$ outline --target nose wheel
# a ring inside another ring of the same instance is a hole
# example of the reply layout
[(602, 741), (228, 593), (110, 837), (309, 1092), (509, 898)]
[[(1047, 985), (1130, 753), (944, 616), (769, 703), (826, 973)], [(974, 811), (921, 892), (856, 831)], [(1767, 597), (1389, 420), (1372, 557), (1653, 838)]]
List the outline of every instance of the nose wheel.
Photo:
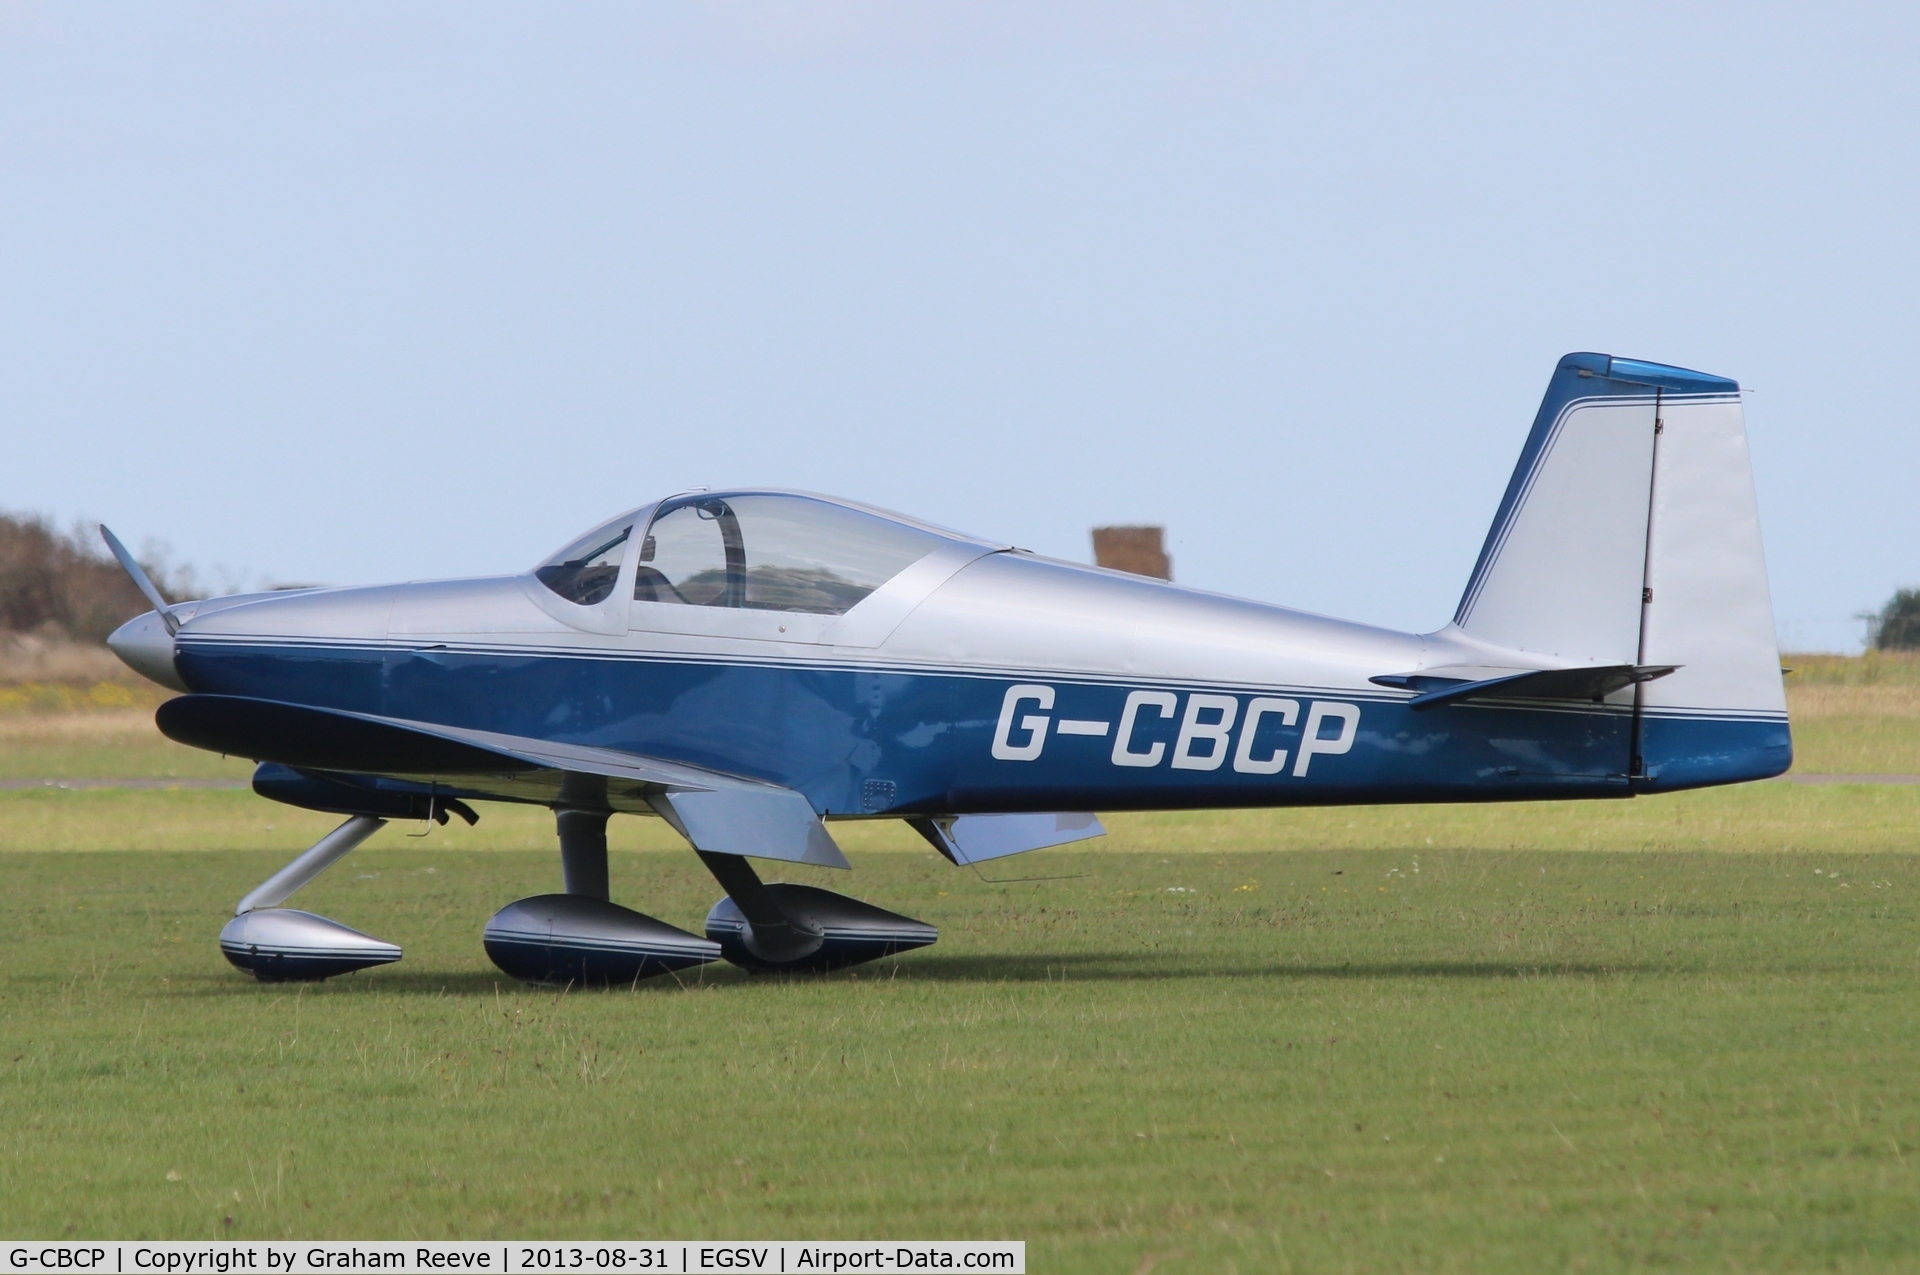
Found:
[(315, 981), (356, 970), (397, 962), (402, 958), (402, 949), (325, 917), (296, 909), (269, 908), (237, 915), (223, 929), (219, 940), (222, 952), (231, 964), (254, 975), (260, 982)]
[(383, 817), (352, 816), (242, 899), (220, 935), (220, 948), (229, 962), (264, 982), (313, 981), (401, 960), (402, 949), (323, 916), (280, 906), (291, 896), (385, 825)]

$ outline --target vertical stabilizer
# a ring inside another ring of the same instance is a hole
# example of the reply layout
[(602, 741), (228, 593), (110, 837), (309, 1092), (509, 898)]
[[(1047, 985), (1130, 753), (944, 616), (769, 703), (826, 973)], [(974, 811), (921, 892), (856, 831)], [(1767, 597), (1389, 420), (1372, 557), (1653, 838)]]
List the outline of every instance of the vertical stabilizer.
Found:
[(1608, 357), (1576, 354), (1563, 358), (1554, 376), (1453, 621), (1480, 641), (1554, 660), (1601, 664), (1636, 663), (1655, 433), (1656, 394), (1648, 387), (1613, 382), (1607, 375)]
[(1628, 765), (1643, 790), (1777, 775), (1791, 762), (1778, 655), (1739, 389), (1735, 381), (1668, 366), (1582, 353), (1561, 359), (1453, 622), (1465, 637), (1515, 653), (1515, 664), (1678, 665), (1677, 671), (1634, 690), (1635, 752)]

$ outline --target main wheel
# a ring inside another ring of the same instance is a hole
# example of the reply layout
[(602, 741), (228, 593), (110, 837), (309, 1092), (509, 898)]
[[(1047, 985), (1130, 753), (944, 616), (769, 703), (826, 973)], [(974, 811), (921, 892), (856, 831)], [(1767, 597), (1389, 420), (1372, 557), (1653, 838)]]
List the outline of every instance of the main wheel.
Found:
[(737, 965), (756, 971), (832, 971), (933, 944), (939, 936), (936, 926), (827, 890), (799, 884), (769, 883), (765, 887), (789, 922), (782, 933), (758, 934), (731, 897), (722, 898), (710, 911), (705, 927), (707, 937), (719, 945), (721, 957)]

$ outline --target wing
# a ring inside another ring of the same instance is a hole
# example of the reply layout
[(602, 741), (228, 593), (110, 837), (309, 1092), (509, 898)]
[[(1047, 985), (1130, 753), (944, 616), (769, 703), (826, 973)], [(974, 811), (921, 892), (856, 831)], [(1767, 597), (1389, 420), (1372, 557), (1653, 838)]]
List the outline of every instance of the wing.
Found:
[(544, 804), (662, 815), (698, 849), (838, 867), (849, 866), (807, 799), (795, 790), (714, 770), (628, 752), (246, 697), (189, 693), (163, 703), (155, 715), (161, 733), (182, 744), (311, 771), (384, 778), (454, 790), (454, 794)]

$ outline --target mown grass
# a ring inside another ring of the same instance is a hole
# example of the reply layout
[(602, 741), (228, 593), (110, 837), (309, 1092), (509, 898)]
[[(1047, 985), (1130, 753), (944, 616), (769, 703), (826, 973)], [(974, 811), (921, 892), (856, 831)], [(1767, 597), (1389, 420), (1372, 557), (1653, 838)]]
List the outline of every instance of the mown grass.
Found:
[[(1920, 848), (1920, 785), (1803, 785), (1770, 783), (1615, 801), (1116, 814), (1103, 816), (1109, 835), (1072, 854), (1306, 851), (1323, 849), (1693, 851), (1724, 853), (1901, 852)], [(306, 847), (339, 819), (271, 803), (242, 790), (32, 790), (0, 792), (0, 852), (132, 850), (143, 851), (270, 849), (287, 854)], [(484, 803), (474, 829), (454, 822), (421, 838), (421, 823), (393, 823), (368, 842), (368, 849), (549, 850), (555, 845), (552, 814), (543, 808)], [(833, 822), (833, 835), (851, 852), (918, 850), (925, 844), (897, 820)], [(610, 823), (610, 842), (616, 849), (676, 851), (684, 844), (659, 820), (621, 816)]]
[[(1920, 861), (1909, 855), (1422, 850), (1033, 855), (1024, 872), (1086, 872), (1071, 880), (992, 886), (918, 851), (868, 852), (834, 884), (941, 924), (938, 947), (834, 978), (749, 978), (724, 967), (609, 994), (532, 991), (497, 976), (477, 943), (482, 919), (506, 900), (552, 887), (552, 854), (401, 847), (360, 851), (299, 901), (407, 946), (402, 965), (308, 988), (259, 986), (222, 965), (211, 938), (232, 897), (280, 861), (263, 852), (0, 854), (0, 907), (13, 942), (0, 994), (0, 1228), (14, 1234), (225, 1236), (997, 1236), (1027, 1238), (1036, 1271), (1188, 1270), (1909, 1269), (1920, 1260), (1920, 1087), (1910, 1063), (1920, 1045)], [(616, 896), (692, 925), (717, 893), (690, 855), (627, 851), (616, 857)]]
[[(497, 975), (479, 947), (479, 927), (504, 902), (559, 885), (548, 812), (486, 805), (478, 828), (392, 825), (295, 901), (406, 946), (401, 965), (309, 987), (262, 987), (224, 965), (213, 941), (234, 900), (334, 821), (230, 791), (0, 791), (0, 1232), (54, 1236), (994, 1236), (1026, 1239), (1040, 1271), (1910, 1270), (1920, 1266), (1920, 1002), (1920, 787), (1771, 783), (1636, 801), (1112, 816), (1104, 841), (995, 864), (985, 876), (1065, 878), (995, 884), (946, 865), (895, 822), (834, 825), (858, 871), (778, 870), (939, 923), (937, 947), (829, 978), (750, 978), (724, 966), (609, 994), (529, 990)], [(1848, 668), (1793, 690), (1802, 770), (1920, 772), (1920, 754), (1898, 730), (1862, 737), (1905, 712), (1900, 677)], [(79, 777), (188, 772), (145, 722), (102, 712), (0, 716), (0, 768), (58, 764)], [(719, 891), (657, 820), (613, 821), (615, 899), (694, 930)]]
[(158, 733), (150, 707), (51, 712), (27, 711), (0, 714), (0, 779), (99, 779), (128, 778), (247, 779), (253, 771), (252, 762), (178, 745)]

